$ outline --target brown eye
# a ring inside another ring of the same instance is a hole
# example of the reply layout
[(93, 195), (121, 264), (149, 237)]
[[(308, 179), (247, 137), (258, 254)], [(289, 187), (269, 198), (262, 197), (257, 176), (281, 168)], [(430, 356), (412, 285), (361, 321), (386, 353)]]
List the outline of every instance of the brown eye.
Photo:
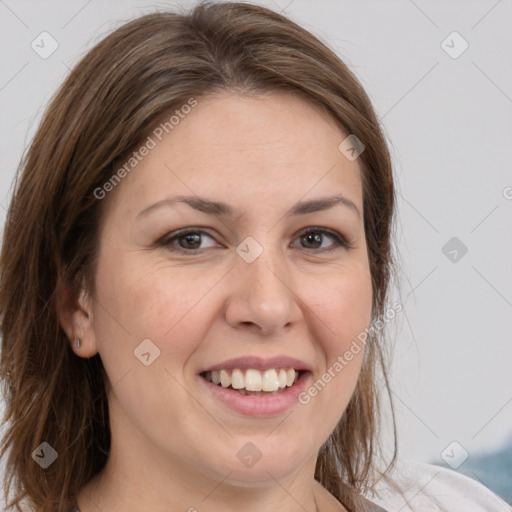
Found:
[[(308, 230), (302, 233), (299, 237), (302, 243), (308, 246), (307, 249), (319, 249), (323, 252), (329, 252), (337, 249), (341, 247), (347, 248), (348, 244), (344, 238), (339, 234), (322, 229), (310, 228)], [(334, 240), (335, 243), (326, 248), (321, 248), (322, 244), (326, 238), (329, 239)]]
[(202, 230), (191, 230), (189, 229), (176, 232), (171, 235), (164, 238), (158, 243), (162, 246), (164, 246), (173, 251), (192, 252), (200, 251), (202, 248), (200, 247), (203, 236), (214, 240), (209, 234)]
[[(181, 235), (175, 239), (181, 247), (187, 249), (198, 249), (197, 244), (201, 242), (201, 234), (195, 233), (187, 233), (189, 234)], [(182, 240), (185, 245), (182, 245)]]
[[(330, 252), (342, 248), (350, 248), (349, 244), (343, 236), (338, 233), (318, 228), (309, 228), (299, 235), (298, 239), (301, 243), (303, 248), (317, 252)], [(158, 243), (171, 251), (192, 254), (200, 252), (209, 247), (200, 247), (204, 237), (213, 240), (212, 236), (203, 230), (197, 229), (185, 229), (173, 233), (161, 239)], [(322, 247), (326, 240), (331, 240), (331, 243), (326, 247)]]

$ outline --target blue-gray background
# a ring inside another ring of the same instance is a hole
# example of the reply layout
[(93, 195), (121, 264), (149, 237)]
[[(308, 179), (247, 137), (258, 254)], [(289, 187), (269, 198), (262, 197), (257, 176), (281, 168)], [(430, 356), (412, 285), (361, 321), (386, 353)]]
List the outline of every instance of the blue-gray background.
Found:
[[(512, 0), (449, 1), (403, 0), (348, 1), (334, 0), (276, 0), (255, 2), (283, 12), (329, 44), (354, 71), (369, 93), (389, 140), (397, 178), (399, 218), (396, 243), (401, 259), (402, 280), (400, 294), (404, 308), (389, 331), (395, 347), (392, 378), (398, 423), (400, 457), (445, 464), (478, 479), (512, 503), (512, 339), (510, 325), (512, 314), (512, 140)], [(157, 8), (192, 5), (192, 1), (170, 2), (77, 0), (49, 1), (0, 0), (0, 39), (2, 47), (0, 75), (1, 138), (0, 189), (0, 225), (3, 226), (12, 180), (17, 164), (40, 119), (44, 107), (69, 70), (90, 47), (124, 21)], [(30, 45), (40, 43), (42, 32), (48, 32), (59, 46), (48, 58), (42, 58)]]

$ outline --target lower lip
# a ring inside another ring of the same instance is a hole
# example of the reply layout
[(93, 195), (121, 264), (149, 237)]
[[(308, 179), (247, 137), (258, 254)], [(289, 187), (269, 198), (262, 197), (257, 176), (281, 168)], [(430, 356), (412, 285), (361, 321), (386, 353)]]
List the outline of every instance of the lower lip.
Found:
[(201, 376), (197, 376), (213, 395), (230, 408), (245, 415), (256, 416), (270, 416), (277, 415), (284, 412), (298, 402), (298, 396), (302, 393), (306, 386), (306, 382), (309, 378), (310, 372), (303, 372), (296, 381), (293, 386), (285, 388), (285, 390), (275, 395), (263, 396), (257, 396), (243, 395), (234, 390), (217, 385), (205, 379)]

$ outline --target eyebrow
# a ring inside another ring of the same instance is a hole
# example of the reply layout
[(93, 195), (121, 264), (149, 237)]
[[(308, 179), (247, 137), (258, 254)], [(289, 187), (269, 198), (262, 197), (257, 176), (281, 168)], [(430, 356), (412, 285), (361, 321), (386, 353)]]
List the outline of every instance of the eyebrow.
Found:
[[(136, 217), (138, 219), (163, 206), (169, 206), (178, 203), (183, 203), (198, 211), (211, 215), (228, 216), (234, 216), (237, 212), (232, 207), (225, 203), (211, 200), (197, 196), (178, 195), (173, 197), (161, 200), (147, 207), (138, 213)], [(285, 215), (285, 217), (304, 215), (329, 209), (337, 205), (341, 205), (346, 207), (355, 213), (361, 219), (361, 214), (357, 206), (349, 199), (341, 195), (336, 195), (305, 201), (298, 201)]]

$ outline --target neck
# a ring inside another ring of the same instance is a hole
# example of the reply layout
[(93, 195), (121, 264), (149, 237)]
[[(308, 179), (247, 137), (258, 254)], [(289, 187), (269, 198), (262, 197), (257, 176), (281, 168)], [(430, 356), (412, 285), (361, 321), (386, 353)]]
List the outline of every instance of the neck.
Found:
[[(226, 512), (244, 510), (244, 512), (259, 512), (263, 510), (270, 512), (317, 512), (322, 504), (329, 504), (327, 510), (338, 511), (346, 511), (314, 478), (310, 468), (311, 464), (307, 464), (295, 474), (285, 478), (276, 479), (270, 475), (267, 482), (262, 482), (256, 487), (245, 487), (242, 482), (232, 481), (228, 475), (223, 479), (216, 480), (190, 472), (183, 467), (179, 473), (162, 470), (166, 467), (156, 460), (149, 470), (142, 463), (135, 461), (126, 465), (111, 453), (106, 467), (79, 492), (77, 504), (81, 512), (97, 512), (97, 510), (109, 510), (109, 512), (123, 512), (139, 510), (150, 510), (154, 512), (167, 512), (171, 510), (180, 510), (190, 512), (215, 512), (219, 510)], [(333, 508), (334, 502), (337, 508)]]
[[(172, 509), (190, 512), (242, 511), (247, 512), (317, 512), (318, 508), (336, 512), (345, 510), (314, 478), (317, 454), (312, 452), (302, 465), (293, 471), (283, 472), (283, 460), (272, 456), (272, 450), (268, 448), (269, 458), (264, 457), (252, 467), (246, 469), (235, 456), (228, 459), (223, 452), (236, 454), (239, 449), (231, 439), (217, 439), (216, 443), (226, 443), (226, 450), (220, 451), (218, 460), (201, 461), (201, 453), (195, 453), (193, 445), (186, 453), (192, 453), (184, 459), (170, 453), (152, 443), (137, 428), (130, 428), (130, 423), (120, 414), (111, 416), (111, 443), (109, 457), (106, 465), (98, 475), (85, 485), (78, 495), (78, 506), (81, 512), (95, 512), (102, 510), (113, 512), (125, 512), (143, 510), (155, 512), (167, 512)], [(180, 452), (177, 445), (173, 453)]]

